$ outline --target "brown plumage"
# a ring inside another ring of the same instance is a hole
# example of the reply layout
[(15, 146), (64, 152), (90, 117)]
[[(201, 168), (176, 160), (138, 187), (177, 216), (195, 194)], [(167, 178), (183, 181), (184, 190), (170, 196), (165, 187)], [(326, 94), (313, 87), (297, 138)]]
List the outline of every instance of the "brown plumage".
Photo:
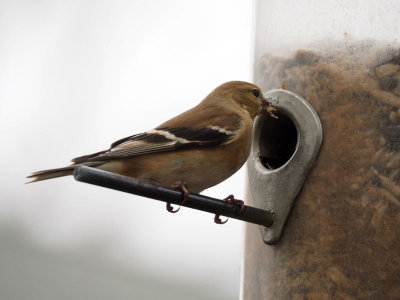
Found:
[(79, 165), (86, 165), (127, 176), (154, 181), (169, 187), (178, 181), (185, 182), (190, 191), (198, 193), (225, 180), (237, 171), (246, 161), (250, 151), (253, 121), (256, 115), (265, 112), (272, 116), (274, 109), (263, 97), (261, 91), (257, 86), (250, 83), (239, 81), (231, 81), (223, 84), (211, 92), (200, 104), (160, 125), (154, 129), (143, 133), (124, 138), (113, 143), (109, 149), (92, 154), (79, 157), (72, 160), (73, 164), (67, 167), (36, 172), (29, 176), (33, 182), (72, 174), (75, 167)]

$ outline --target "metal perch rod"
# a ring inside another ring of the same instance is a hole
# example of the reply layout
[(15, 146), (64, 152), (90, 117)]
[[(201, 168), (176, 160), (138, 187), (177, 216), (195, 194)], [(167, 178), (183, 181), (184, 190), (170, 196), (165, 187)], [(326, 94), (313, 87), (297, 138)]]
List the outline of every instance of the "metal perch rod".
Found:
[[(149, 182), (109, 172), (85, 166), (78, 166), (74, 172), (74, 176), (75, 180), (121, 191), (178, 205), (182, 202), (183, 196), (181, 191), (149, 183)], [(240, 205), (198, 194), (190, 193), (187, 199), (182, 206), (189, 207), (195, 209), (236, 219), (268, 227), (272, 225), (274, 221), (274, 216), (273, 212), (260, 209), (245, 205), (240, 213)]]

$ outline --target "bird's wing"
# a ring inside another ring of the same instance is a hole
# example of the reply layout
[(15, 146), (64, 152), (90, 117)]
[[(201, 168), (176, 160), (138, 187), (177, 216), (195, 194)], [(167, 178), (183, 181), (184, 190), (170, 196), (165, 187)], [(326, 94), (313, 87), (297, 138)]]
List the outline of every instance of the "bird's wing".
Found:
[(183, 148), (214, 146), (226, 144), (233, 140), (241, 128), (241, 120), (239, 115), (233, 114), (229, 116), (229, 121), (223, 126), (221, 122), (221, 118), (214, 118), (208, 114), (208, 123), (202, 123), (197, 121), (193, 118), (179, 121), (167, 122), (163, 124), (155, 129), (118, 140), (111, 145), (110, 149), (92, 154), (79, 157), (72, 160), (75, 164), (96, 161), (104, 161), (131, 157), (139, 155), (155, 153), (166, 151), (171, 151)]

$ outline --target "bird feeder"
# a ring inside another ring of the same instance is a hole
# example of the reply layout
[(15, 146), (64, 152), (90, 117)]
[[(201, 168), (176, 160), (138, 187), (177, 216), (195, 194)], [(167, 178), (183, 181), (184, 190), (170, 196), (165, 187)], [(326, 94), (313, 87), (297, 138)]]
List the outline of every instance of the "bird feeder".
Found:
[[(399, 299), (400, 293), (400, 63), (399, 27), (400, 11), (399, 3), (392, 1), (327, 1), (319, 3), (312, 1), (258, 1), (256, 5), (254, 75), (254, 82), (273, 98), (283, 102), (281, 123), (269, 124), (275, 120), (258, 120), (255, 126), (253, 147), (249, 161), (249, 186), (246, 204), (261, 208), (275, 211), (275, 222), (269, 229), (246, 223), (241, 293), (241, 299)], [(320, 152), (316, 153), (323, 128), (323, 138)], [(300, 113), (296, 105), (301, 105), (305, 113)]]

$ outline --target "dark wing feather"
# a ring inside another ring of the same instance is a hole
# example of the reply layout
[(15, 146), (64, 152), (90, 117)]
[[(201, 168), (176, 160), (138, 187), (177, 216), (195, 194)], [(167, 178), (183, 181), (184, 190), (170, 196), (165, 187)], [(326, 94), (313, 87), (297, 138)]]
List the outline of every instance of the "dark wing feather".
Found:
[(211, 128), (199, 128), (201, 129), (184, 127), (172, 128), (165, 127), (157, 129), (160, 130), (166, 131), (170, 133), (179, 138), (181, 138), (196, 144), (197, 145), (203, 145), (211, 146), (221, 144), (227, 142), (232, 138), (232, 134), (228, 134)]
[(126, 137), (122, 139), (118, 140), (111, 144), (111, 145), (110, 149), (118, 146), (126, 142), (133, 141), (144, 141), (149, 142), (160, 143), (168, 141), (164, 136), (158, 134), (154, 134), (145, 132), (143, 133), (137, 134), (132, 136)]
[(91, 161), (105, 161), (114, 159), (118, 159), (166, 151), (170, 151), (183, 148), (194, 147), (214, 146), (228, 142), (233, 138), (234, 134), (231, 132), (222, 132), (214, 128), (204, 128), (196, 129), (185, 127), (181, 127), (173, 128), (163, 127), (144, 133), (138, 134), (118, 140), (111, 145), (110, 149), (92, 154), (79, 157), (72, 160), (75, 164)]

